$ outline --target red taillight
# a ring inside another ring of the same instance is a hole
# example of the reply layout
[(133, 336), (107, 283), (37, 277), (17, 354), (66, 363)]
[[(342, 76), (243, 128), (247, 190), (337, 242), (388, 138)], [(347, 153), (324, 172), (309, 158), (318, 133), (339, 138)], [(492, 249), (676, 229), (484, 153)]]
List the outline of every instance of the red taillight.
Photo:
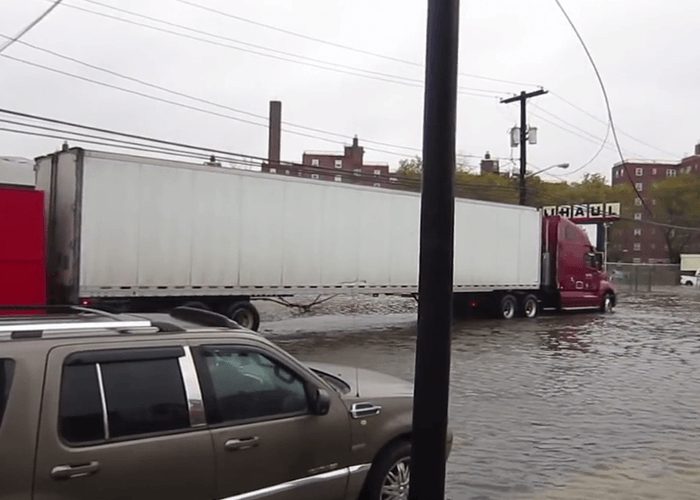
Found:
[(88, 306), (91, 305), (91, 300), (87, 298), (82, 298), (84, 299), (80, 299), (80, 305), (84, 306)]
[(473, 300), (473, 301), (470, 302), (470, 307), (473, 308), (477, 308), (479, 304), (478, 303), (478, 302)]

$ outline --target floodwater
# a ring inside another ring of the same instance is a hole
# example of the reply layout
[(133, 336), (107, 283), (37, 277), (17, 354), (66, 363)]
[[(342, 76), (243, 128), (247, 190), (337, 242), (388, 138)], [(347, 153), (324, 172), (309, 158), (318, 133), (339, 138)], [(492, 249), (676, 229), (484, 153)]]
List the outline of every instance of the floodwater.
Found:
[[(582, 314), (513, 321), (479, 320), (456, 322), (453, 334), (450, 419), (456, 440), (448, 463), (447, 498), (454, 499), (548, 498), (557, 499), (700, 499), (700, 291), (693, 290), (622, 298), (614, 315)], [(290, 318), (264, 323), (263, 330), (279, 344), (302, 359), (325, 361), (380, 370), (409, 380), (413, 378), (415, 330), (414, 305), (409, 302), (403, 306), (392, 303), (388, 314), (362, 310), (373, 308), (365, 301), (338, 313)]]

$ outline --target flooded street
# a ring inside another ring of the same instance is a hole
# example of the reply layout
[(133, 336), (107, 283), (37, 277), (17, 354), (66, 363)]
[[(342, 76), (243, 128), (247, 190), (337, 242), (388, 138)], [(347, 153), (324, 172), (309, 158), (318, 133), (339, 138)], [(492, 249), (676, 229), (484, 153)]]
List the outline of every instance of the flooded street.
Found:
[[(643, 296), (626, 296), (613, 315), (585, 314), (541, 317), (533, 321), (474, 320), (457, 322), (454, 327), (450, 415), (455, 441), (448, 465), (448, 499), (549, 498), (633, 498), (688, 499), (700, 497), (700, 293), (692, 290)], [(302, 359), (362, 366), (412, 380), (414, 365), (415, 321), (411, 306), (390, 305), (389, 314), (362, 314), (364, 302), (339, 313), (265, 322), (262, 329), (279, 344)]]

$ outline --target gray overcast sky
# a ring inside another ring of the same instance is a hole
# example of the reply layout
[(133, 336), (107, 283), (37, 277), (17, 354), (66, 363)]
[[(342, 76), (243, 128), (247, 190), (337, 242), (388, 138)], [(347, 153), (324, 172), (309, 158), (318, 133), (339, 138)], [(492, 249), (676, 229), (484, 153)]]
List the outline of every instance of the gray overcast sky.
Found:
[[(282, 100), (284, 121), (348, 135), (346, 140), (328, 135), (329, 141), (283, 133), (282, 159), (299, 162), (303, 150), (337, 150), (355, 134), (361, 138), (419, 148), (421, 143), (422, 88), (342, 74), (178, 37), (71, 9), (70, 4), (154, 25), (82, 0), (66, 0), (22, 40), (162, 86), (265, 116), (270, 98)], [(562, 0), (594, 56), (607, 86), (618, 130), (645, 141), (646, 145), (620, 134), (626, 157), (660, 159), (687, 155), (700, 137), (700, 101), (696, 96), (700, 83), (700, 46), (697, 29), (700, 7), (697, 0)], [(529, 149), (529, 159), (539, 167), (568, 161), (573, 169), (587, 161), (598, 148), (607, 127), (559, 99), (559, 95), (604, 120), (605, 110), (600, 89), (583, 51), (553, 0), (462, 1), (460, 72), (542, 85), (554, 93), (534, 99), (530, 123), (539, 128), (539, 143)], [(79, 81), (0, 57), (0, 107), (260, 156), (267, 154), (267, 130), (263, 127), (218, 117)], [(424, 59), (426, 2), (410, 0), (234, 0), (191, 0), (230, 13), (341, 44), (420, 63)], [(107, 4), (245, 42), (367, 70), (401, 76), (403, 82), (424, 78), (421, 68), (313, 42), (193, 8), (175, 0), (99, 0)], [(499, 105), (497, 97), (459, 96), (457, 152), (481, 155), (487, 150), (502, 157), (511, 157), (507, 132), (518, 116), (517, 104)], [(117, 85), (226, 114), (234, 113), (169, 95), (42, 53), (18, 43), (6, 50), (5, 55), (22, 58)], [(50, 5), (46, 0), (5, 0), (0, 3), (0, 35), (13, 36)], [(55, 150), (61, 141), (0, 133), (0, 155), (36, 156)], [(498, 91), (504, 97), (522, 89), (518, 86), (462, 76), (460, 86)], [(586, 171), (608, 174), (616, 158), (610, 138), (609, 146), (587, 169), (566, 179), (575, 180)], [(366, 161), (386, 161), (395, 169), (400, 158), (413, 155), (410, 150), (392, 148), (397, 154), (367, 150)], [(236, 115), (265, 125), (265, 120)]]

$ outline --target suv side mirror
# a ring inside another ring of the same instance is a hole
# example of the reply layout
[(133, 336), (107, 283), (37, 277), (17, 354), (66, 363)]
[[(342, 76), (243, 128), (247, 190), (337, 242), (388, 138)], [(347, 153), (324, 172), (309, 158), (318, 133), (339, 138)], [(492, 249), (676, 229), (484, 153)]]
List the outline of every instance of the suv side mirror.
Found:
[(310, 402), (311, 412), (316, 415), (326, 415), (329, 411), (331, 402), (329, 393), (325, 389), (317, 388), (312, 388), (313, 391)]

